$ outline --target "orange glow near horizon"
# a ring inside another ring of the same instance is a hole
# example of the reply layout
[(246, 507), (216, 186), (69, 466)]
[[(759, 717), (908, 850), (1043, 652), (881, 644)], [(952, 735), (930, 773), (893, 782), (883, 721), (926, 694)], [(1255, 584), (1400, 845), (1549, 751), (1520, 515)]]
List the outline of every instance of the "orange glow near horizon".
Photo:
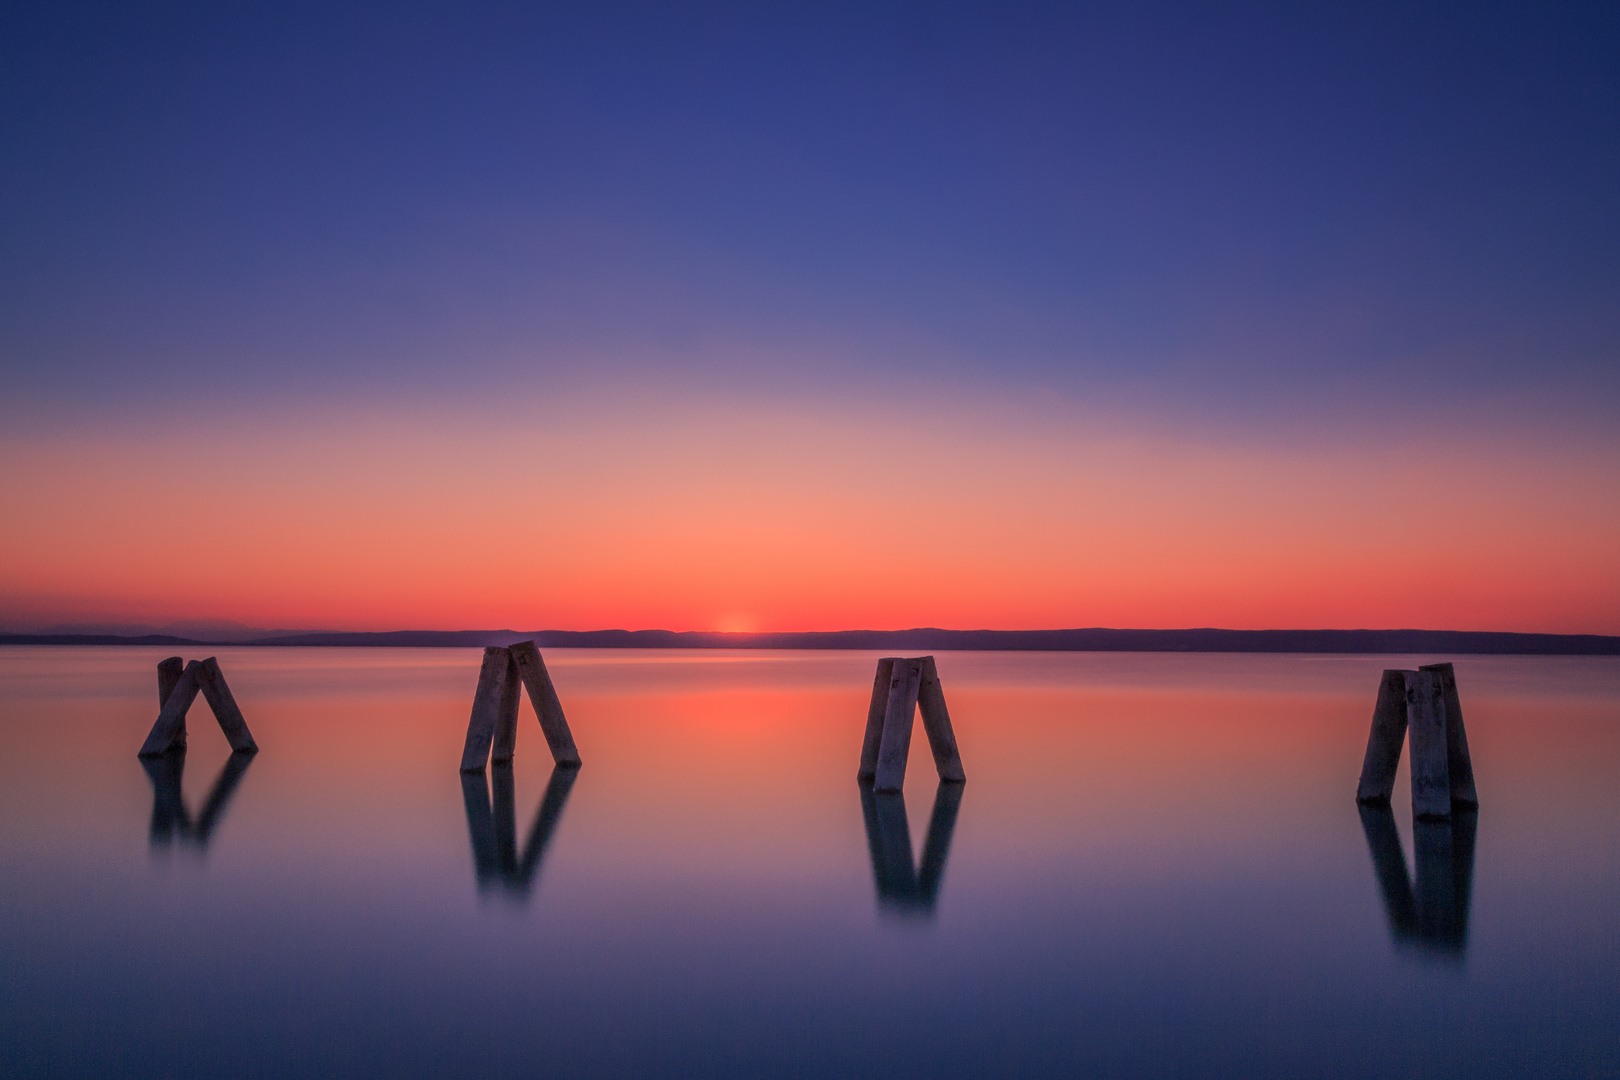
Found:
[(0, 617), (13, 625), (54, 621), (236, 620), (253, 626), (375, 630), (409, 628), (828, 630), (856, 628), (1251, 627), (1405, 627), (1620, 633), (1620, 505), (1605, 497), (1613, 462), (1489, 446), (1373, 446), (1292, 452), (1117, 434), (1097, 425), (976, 418), (970, 409), (909, 424), (876, 416), (691, 410), (641, 408), (605, 427), (584, 419), (494, 431), (484, 424), (394, 416), (359, 424), (267, 424), (155, 434), (132, 430), (6, 441), (0, 489), (9, 515), (0, 546)]

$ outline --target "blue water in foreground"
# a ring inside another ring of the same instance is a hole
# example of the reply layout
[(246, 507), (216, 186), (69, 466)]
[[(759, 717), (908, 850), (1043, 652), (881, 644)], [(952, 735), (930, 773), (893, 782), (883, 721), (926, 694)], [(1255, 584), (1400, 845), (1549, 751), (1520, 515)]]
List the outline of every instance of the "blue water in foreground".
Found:
[(201, 699), (190, 714), (187, 759), (144, 767), (135, 754), (157, 712), (156, 650), (0, 648), (0, 1070), (7, 1076), (703, 1077), (1594, 1077), (1620, 1074), (1620, 661), (1582, 658), (1456, 658), (1481, 802), (1479, 816), (1413, 832), (1404, 764), (1390, 814), (1361, 814), (1352, 799), (1380, 672), (1446, 657), (942, 653), (937, 660), (969, 778), (962, 789), (939, 789), (919, 730), (902, 801), (865, 797), (854, 780), (875, 653), (550, 651), (546, 657), (585, 762), (577, 774), (555, 774), (526, 701), (514, 769), (464, 781), (457, 768), (479, 662), (477, 650), (220, 649), (219, 660), (262, 750), (235, 760)]

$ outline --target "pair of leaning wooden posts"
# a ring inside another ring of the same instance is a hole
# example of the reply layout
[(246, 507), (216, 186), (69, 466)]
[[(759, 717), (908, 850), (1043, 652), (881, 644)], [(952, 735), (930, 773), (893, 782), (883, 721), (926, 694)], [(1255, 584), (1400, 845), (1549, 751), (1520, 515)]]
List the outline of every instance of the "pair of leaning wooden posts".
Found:
[(487, 762), (498, 765), (511, 764), (515, 751), (519, 702), (522, 691), (526, 689), (556, 765), (577, 768), (581, 760), (558, 697), (535, 642), (529, 640), (506, 647), (485, 647), (461, 763), (461, 772), (482, 772)]
[(257, 753), (258, 747), (214, 657), (188, 663), (176, 655), (158, 663), (158, 676), (160, 713), (139, 753), (142, 758), (158, 757), (173, 751), (184, 751), (187, 744), (185, 718), (199, 692), (203, 695), (235, 753)]
[(1383, 672), (1357, 795), (1359, 804), (1387, 804), (1392, 794), (1403, 743), (1409, 739), (1413, 815), (1425, 819), (1448, 819), (1454, 808), (1477, 808), (1478, 800), (1453, 664), (1441, 663), (1410, 670), (1391, 669)]
[(940, 781), (962, 783), (965, 776), (933, 655), (910, 658), (889, 657), (878, 660), (867, 719), (857, 779), (871, 783), (875, 792), (899, 792), (903, 786), (915, 716), (920, 710)]

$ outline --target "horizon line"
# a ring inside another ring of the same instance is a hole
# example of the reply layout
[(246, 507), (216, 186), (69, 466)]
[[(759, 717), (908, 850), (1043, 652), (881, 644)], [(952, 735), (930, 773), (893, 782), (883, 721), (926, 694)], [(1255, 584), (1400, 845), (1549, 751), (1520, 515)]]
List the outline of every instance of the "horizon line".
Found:
[(251, 631), (244, 635), (207, 635), (76, 633), (0, 633), (0, 645), (207, 646), (244, 647), (498, 647), (529, 639), (546, 648), (728, 648), (774, 650), (814, 650), (933, 649), (943, 651), (1063, 651), (1252, 652), (1391, 654), (1440, 652), (1509, 655), (1620, 655), (1620, 636), (1529, 632), (1403, 629), (1279, 629), (1245, 630), (1205, 627), (1166, 629), (1092, 627), (1046, 630), (955, 630), (931, 627), (916, 627), (899, 630), (798, 631), (542, 630)]

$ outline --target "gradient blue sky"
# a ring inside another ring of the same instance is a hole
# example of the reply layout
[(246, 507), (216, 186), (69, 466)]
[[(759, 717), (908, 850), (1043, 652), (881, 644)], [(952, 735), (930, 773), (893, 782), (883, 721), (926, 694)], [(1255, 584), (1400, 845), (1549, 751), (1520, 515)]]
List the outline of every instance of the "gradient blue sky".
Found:
[[(1246, 454), (1365, 461), (1381, 449), (1421, 458), (1444, 445), (1486, 474), (1508, 460), (1584, 477), (1604, 510), (1523, 505), (1533, 480), (1499, 498), (1504, 519), (1535, 512), (1551, 535), (1576, 530), (1594, 551), (1614, 516), (1620, 452), (1620, 9), (1612, 4), (727, 6), (723, 5), (105, 5), (12, 3), (0, 17), (0, 343), (6, 464), (14, 475), (91, 438), (161, 466), (209, 455), (238, 423), (267, 461), (332, 432), (374, 424), (366, 455), (408, 454), (422, 425), (571, 424), (633, 441), (668, 410), (705, 429), (762, 412), (821, 418), (999, 417), (1001, 435), (979, 433), (987, 460), (1029, 427), (1136, 435), (1184, 456)], [(58, 580), (20, 570), (0, 583), (0, 614), (90, 603)], [(60, 508), (11, 486), (12, 512), (34, 523)], [(99, 490), (115, 482), (89, 465), (57, 479)], [(916, 462), (901, 441), (869, 459)], [(10, 557), (50, 546), (38, 529)], [(184, 448), (162, 441), (202, 425)]]

